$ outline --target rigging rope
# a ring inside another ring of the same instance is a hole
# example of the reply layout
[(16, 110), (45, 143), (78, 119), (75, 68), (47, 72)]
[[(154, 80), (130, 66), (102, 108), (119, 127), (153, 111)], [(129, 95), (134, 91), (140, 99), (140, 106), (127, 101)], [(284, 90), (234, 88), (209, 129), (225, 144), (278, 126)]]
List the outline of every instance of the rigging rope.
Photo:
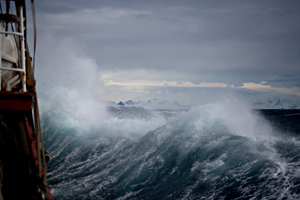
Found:
[(34, 0), (31, 0), (31, 8), (32, 12), (33, 24), (33, 33), (34, 37), (33, 35), (34, 43), (33, 58), (32, 64), (33, 68), (33, 73), (35, 70), (35, 63), (36, 47), (36, 39), (37, 41), (36, 37), (37, 33), (36, 22), (35, 11)]
[[(43, 154), (41, 155), (44, 167), (44, 174), (43, 177), (40, 171), (40, 176), (42, 176), (43, 180), (43, 182), (46, 186), (47, 163), (45, 157), (45, 152), (43, 143), (41, 125), (39, 112), (38, 105), (38, 101), (36, 93), (36, 90), (34, 90), (35, 106), (34, 110), (36, 114), (36, 120), (37, 136), (40, 140), (38, 146), (41, 145), (41, 149), (39, 153)], [(31, 0), (31, 7), (33, 23), (34, 47), (33, 54), (33, 59), (32, 63), (33, 69), (33, 73), (35, 70), (35, 61), (36, 51), (37, 35), (36, 20), (35, 13), (35, 9), (34, 0)], [(41, 162), (39, 162), (39, 168), (42, 169)]]

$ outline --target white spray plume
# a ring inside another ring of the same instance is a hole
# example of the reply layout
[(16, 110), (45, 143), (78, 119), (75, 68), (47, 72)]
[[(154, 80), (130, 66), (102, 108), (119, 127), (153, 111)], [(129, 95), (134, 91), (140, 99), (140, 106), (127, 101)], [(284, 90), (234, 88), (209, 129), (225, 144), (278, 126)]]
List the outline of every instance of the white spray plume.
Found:
[(100, 78), (99, 68), (94, 60), (85, 55), (83, 48), (70, 39), (57, 41), (50, 37), (46, 37), (42, 44), (40, 45), (39, 68), (37, 68), (38, 90), (40, 102), (41, 113), (50, 115), (56, 120), (59, 125), (71, 126), (80, 132), (87, 132), (89, 129), (97, 127), (97, 129), (109, 130), (110, 134), (122, 134), (126, 135), (137, 134), (144, 134), (148, 131), (164, 123), (163, 119), (155, 119), (147, 121), (140, 119), (119, 119), (109, 116), (107, 112), (107, 105), (101, 102), (101, 98), (99, 94), (103, 88)]

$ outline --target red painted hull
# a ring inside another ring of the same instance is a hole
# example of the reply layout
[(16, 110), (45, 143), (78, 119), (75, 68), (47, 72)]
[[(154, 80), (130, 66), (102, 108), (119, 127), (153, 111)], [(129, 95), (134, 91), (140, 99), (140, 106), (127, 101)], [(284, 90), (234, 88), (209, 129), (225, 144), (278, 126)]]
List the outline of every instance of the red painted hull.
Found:
[[(31, 93), (9, 92), (2, 92), (0, 94), (0, 159), (3, 169), (1, 181), (2, 185), (1, 191), (4, 199), (53, 199), (48, 186), (43, 180), (42, 176), (45, 176), (45, 169), (41, 163), (41, 153), (39, 153), (37, 145), (42, 145), (37, 139), (37, 135), (34, 124), (35, 120), (33, 114), (34, 97)], [(41, 169), (41, 176), (39, 173)]]

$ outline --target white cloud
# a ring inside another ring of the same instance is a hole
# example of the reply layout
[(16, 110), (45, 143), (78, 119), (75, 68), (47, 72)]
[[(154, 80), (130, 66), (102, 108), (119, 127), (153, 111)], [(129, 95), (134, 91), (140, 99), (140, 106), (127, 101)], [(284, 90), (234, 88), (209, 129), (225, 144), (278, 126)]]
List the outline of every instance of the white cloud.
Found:
[(213, 82), (203, 82), (199, 84), (195, 84), (189, 81), (185, 81), (181, 82), (177, 81), (163, 81), (159, 80), (153, 81), (147, 80), (133, 81), (123, 82), (119, 82), (111, 80), (106, 80), (105, 82), (104, 80), (104, 85), (109, 86), (115, 86), (128, 87), (135, 88), (154, 87), (174, 87), (193, 88), (224, 88), (229, 87), (229, 85), (225, 83)]
[(240, 88), (252, 90), (256, 91), (267, 92), (274, 92), (284, 94), (300, 96), (300, 88), (298, 87), (293, 87), (289, 88), (283, 87), (274, 87), (270, 85), (269, 84), (268, 86), (266, 81), (262, 81), (264, 82), (256, 83), (251, 82), (243, 83), (243, 84)]
[(132, 70), (102, 71), (100, 78), (104, 85), (105, 86), (117, 86), (127, 88), (131, 88), (135, 90), (142, 89), (148, 87), (171, 87), (192, 88), (221, 88), (232, 87), (231, 85), (221, 82), (213, 82), (203, 81), (196, 83), (188, 79), (189, 75), (184, 74), (171, 71), (148, 70), (143, 69), (139, 70)]
[(300, 96), (300, 87), (278, 87), (270, 85), (267, 81), (263, 81), (259, 83), (251, 82), (246, 82), (242, 83), (242, 86), (235, 86), (231, 84), (225, 82), (219, 81), (210, 81), (204, 80), (200, 82), (201, 78), (190, 80), (191, 76), (184, 74), (171, 71), (167, 71), (151, 70), (139, 69), (141, 70), (126, 70), (106, 71), (102, 71), (100, 78), (106, 88), (112, 86), (123, 88), (125, 90), (131, 90), (143, 92), (145, 91), (145, 88), (158, 87), (193, 88), (230, 88), (236, 90), (240, 89), (244, 89), (266, 93), (275, 93), (283, 95), (293, 95)]

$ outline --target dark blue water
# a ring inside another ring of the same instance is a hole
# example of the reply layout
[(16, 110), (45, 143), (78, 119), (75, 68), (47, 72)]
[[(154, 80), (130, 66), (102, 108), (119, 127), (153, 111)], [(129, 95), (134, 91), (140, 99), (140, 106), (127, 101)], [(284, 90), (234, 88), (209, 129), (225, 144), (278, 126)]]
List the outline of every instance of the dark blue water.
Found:
[(253, 110), (234, 105), (220, 104), (213, 104), (194, 108), (188, 111), (151, 111), (137, 108), (121, 110), (115, 109), (96, 110), (92, 112), (74, 113), (66, 114), (58, 109), (52, 109), (42, 113), (45, 147), (53, 158), (48, 167), (48, 181), (55, 199), (227, 199), (300, 199), (300, 110)]

